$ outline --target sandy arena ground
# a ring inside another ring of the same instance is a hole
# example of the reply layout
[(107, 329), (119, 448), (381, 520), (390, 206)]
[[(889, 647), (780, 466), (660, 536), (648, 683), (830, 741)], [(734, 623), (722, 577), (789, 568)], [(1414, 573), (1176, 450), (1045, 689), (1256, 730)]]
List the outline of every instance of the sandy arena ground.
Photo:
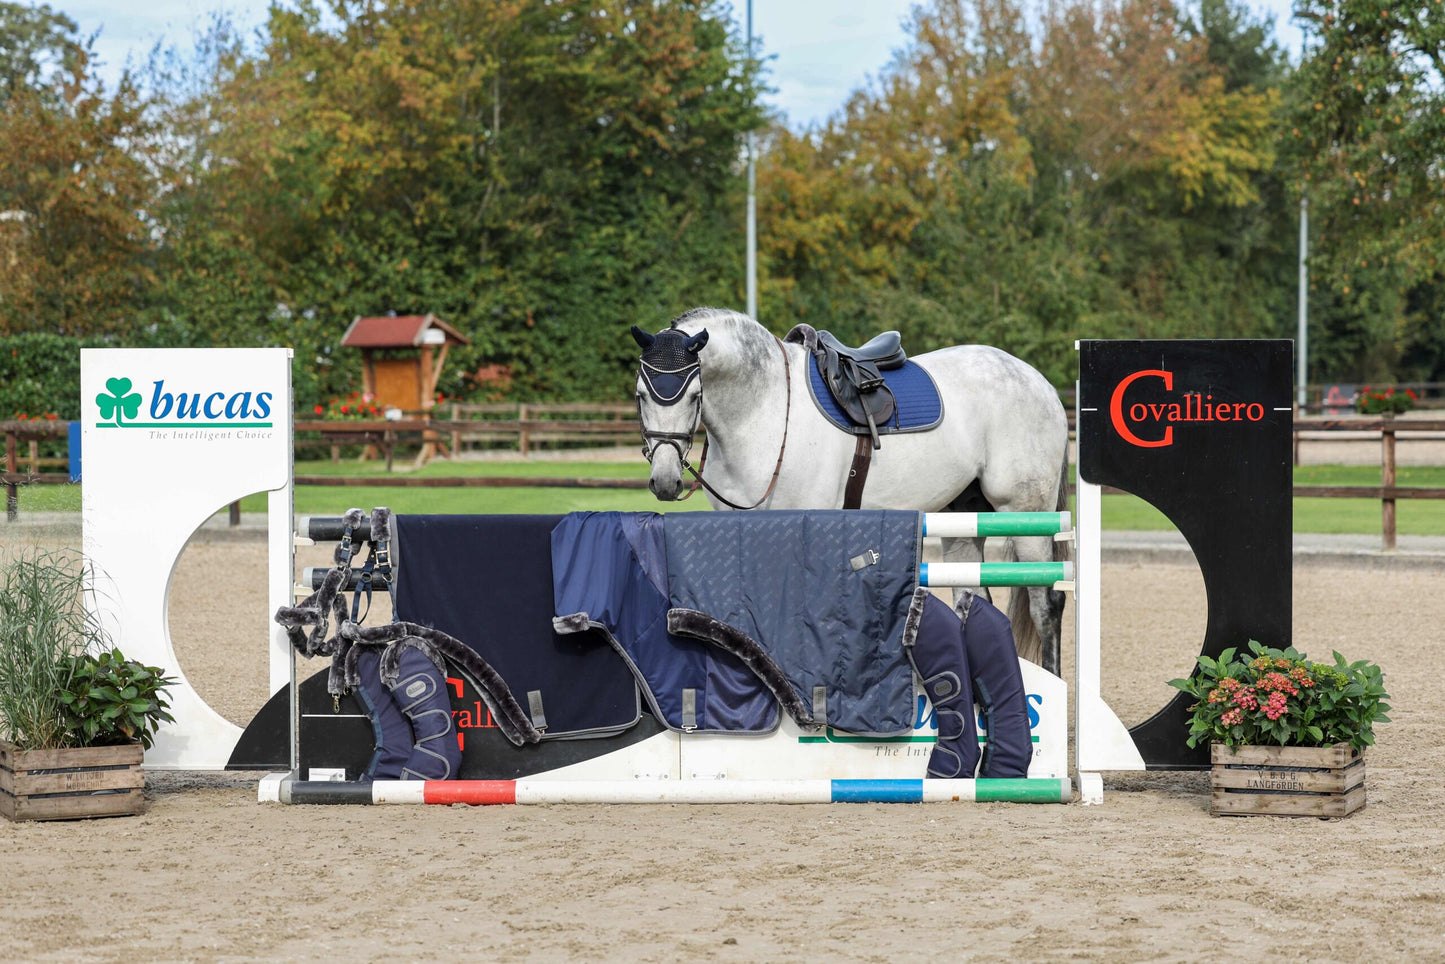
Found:
[[(64, 823), (0, 823), (0, 959), (22, 961), (408, 960), (545, 961), (1008, 960), (1187, 961), (1440, 961), (1445, 953), (1445, 692), (1431, 690), (1445, 675), (1436, 604), (1445, 580), (1439, 571), (1383, 573), (1297, 567), (1295, 574), (1295, 643), (1320, 659), (1335, 649), (1382, 664), (1395, 709), (1369, 756), (1369, 806), (1346, 820), (1209, 817), (1206, 776), (1196, 773), (1114, 775), (1102, 807), (987, 804), (687, 807), (292, 807), (256, 804), (256, 775), (150, 773), (148, 811), (139, 817)], [(265, 696), (263, 547), (258, 544), (192, 545), (174, 576), (171, 627), (181, 665), (205, 698), (236, 723), (246, 722)], [(1167, 679), (1188, 673), (1206, 620), (1202, 581), (1193, 567), (1105, 567), (1105, 695), (1128, 723), (1140, 721), (1168, 700)]]

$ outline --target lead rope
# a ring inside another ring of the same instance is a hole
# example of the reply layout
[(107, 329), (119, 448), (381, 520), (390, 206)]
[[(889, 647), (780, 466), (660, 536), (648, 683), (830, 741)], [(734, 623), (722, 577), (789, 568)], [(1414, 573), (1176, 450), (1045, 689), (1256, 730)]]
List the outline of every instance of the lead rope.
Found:
[[(702, 478), (701, 473), (705, 466), (710, 437), (705, 437), (703, 452), (696, 470), (684, 460), (683, 465), (693, 476), (699, 485), (720, 502), (735, 510), (746, 511), (757, 508), (769, 499), (776, 486), (785, 452), (789, 425), (791, 401), (791, 387), (790, 364), (785, 347), (780, 339), (774, 334), (775, 340), (783, 354), (786, 392), (784, 431), (779, 453), (767, 490), (759, 500), (748, 506), (739, 506), (720, 494)], [(684, 501), (697, 491), (698, 486), (693, 486), (687, 494), (677, 501)]]

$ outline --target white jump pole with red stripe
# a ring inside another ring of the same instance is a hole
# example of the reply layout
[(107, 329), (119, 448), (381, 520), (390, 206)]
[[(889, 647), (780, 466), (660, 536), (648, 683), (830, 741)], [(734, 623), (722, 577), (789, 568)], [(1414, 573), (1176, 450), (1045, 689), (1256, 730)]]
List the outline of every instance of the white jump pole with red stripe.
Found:
[(705, 804), (769, 803), (774, 804), (986, 802), (1067, 803), (1073, 791), (1069, 779), (937, 779), (757, 780), (702, 779), (690, 780), (552, 780), (547, 779), (424, 781), (395, 780), (360, 782), (295, 781), (279, 774), (266, 778), (261, 787), (261, 800), (297, 804), (454, 804), (479, 805), (600, 804)]

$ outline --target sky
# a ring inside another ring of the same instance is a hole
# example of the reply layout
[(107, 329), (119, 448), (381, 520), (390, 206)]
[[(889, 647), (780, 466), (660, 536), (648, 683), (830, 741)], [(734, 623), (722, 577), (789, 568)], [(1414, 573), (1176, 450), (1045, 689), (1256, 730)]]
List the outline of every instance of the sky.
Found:
[[(907, 40), (903, 28), (914, 0), (752, 0), (753, 32), (761, 54), (769, 57), (770, 85), (777, 90), (766, 99), (769, 105), (785, 114), (792, 128), (818, 125), (842, 107), (851, 93), (879, 75)], [(216, 11), (227, 11), (236, 25), (248, 31), (264, 23), (269, 0), (48, 0), (50, 6), (76, 20), (83, 37), (98, 32), (94, 47), (103, 64), (102, 77), (113, 83), (129, 58), (139, 64), (157, 41), (185, 45)], [(1275, 15), (1277, 40), (1297, 59), (1301, 43), (1301, 32), (1290, 23), (1290, 0), (1250, 0), (1254, 9)], [(733, 0), (736, 17), (742, 30), (748, 0)]]

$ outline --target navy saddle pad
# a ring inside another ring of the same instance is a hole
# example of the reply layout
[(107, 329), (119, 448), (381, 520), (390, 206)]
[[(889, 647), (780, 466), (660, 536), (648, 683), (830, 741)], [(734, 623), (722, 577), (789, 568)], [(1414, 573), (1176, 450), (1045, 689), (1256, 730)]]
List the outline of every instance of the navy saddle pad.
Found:
[(638, 721), (642, 709), (637, 686), (627, 665), (596, 631), (559, 636), (552, 628), (553, 610), (551, 532), (562, 516), (510, 515), (395, 515), (396, 618), (440, 629), (472, 648), (499, 673), (522, 708), (546, 720), (545, 738), (601, 736), (627, 729)]
[[(937, 388), (930, 374), (910, 359), (900, 368), (880, 372), (886, 385), (893, 393), (897, 411), (892, 419), (877, 426), (879, 434), (889, 434), (927, 431), (937, 426), (943, 417), (943, 404)], [(854, 434), (868, 434), (867, 426), (854, 424), (832, 396), (820, 371), (816, 355), (809, 355), (809, 379), (812, 397), (819, 411), (837, 427)]]

